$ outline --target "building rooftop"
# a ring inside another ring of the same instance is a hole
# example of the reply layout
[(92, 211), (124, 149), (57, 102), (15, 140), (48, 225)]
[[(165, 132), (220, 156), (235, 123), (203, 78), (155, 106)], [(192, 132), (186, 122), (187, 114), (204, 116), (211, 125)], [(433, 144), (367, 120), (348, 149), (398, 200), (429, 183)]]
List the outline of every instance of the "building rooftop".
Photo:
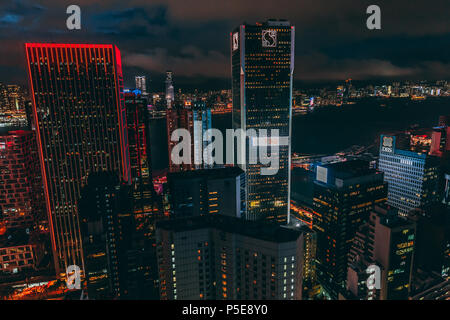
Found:
[(198, 170), (194, 170), (184, 171), (180, 172), (168, 173), (168, 179), (172, 178), (181, 179), (207, 178), (212, 180), (216, 179), (220, 179), (234, 177), (241, 175), (244, 171), (238, 167), (227, 167), (223, 168), (205, 169)]
[(362, 160), (353, 160), (349, 161), (339, 162), (328, 164), (323, 166), (334, 171), (334, 176), (341, 179), (352, 178), (368, 175), (376, 173), (376, 170), (369, 167), (369, 162)]
[(262, 222), (255, 222), (233, 217), (221, 215), (205, 215), (193, 217), (162, 221), (158, 223), (155, 228), (177, 232), (181, 232), (209, 228), (231, 233), (237, 234), (266, 241), (280, 243), (296, 241), (302, 233), (300, 231), (281, 227), (279, 225)]
[(389, 228), (394, 228), (407, 226), (413, 224), (413, 220), (403, 217), (398, 214), (398, 209), (391, 206), (387, 204), (377, 204), (374, 209), (375, 213), (380, 217), (380, 223), (385, 226)]
[(363, 160), (348, 160), (350, 161), (340, 162), (317, 166), (317, 169), (315, 183), (319, 185), (324, 185), (335, 188), (340, 188), (355, 184), (370, 183), (383, 180), (383, 173), (372, 168), (370, 168), (370, 162)]

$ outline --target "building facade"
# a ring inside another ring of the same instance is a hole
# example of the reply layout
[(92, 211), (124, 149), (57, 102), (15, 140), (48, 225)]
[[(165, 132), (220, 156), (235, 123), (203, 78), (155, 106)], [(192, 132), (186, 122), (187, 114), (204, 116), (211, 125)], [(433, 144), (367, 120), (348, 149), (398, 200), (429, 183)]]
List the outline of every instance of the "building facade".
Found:
[[(289, 219), (290, 193), (290, 179), (291, 147), (290, 143), (292, 110), (292, 88), (294, 64), (294, 50), (295, 28), (286, 21), (280, 21), (268, 20), (267, 22), (254, 25), (245, 24), (238, 27), (230, 34), (232, 71), (233, 129), (256, 130), (266, 129), (269, 137), (274, 129), (279, 130), (278, 135), (286, 139), (287, 143), (279, 143), (279, 171), (273, 175), (261, 175), (261, 167), (266, 166), (260, 163), (249, 164), (249, 146), (258, 146), (259, 140), (250, 139), (246, 142), (247, 148), (246, 161), (241, 167), (245, 170), (247, 183), (246, 202), (247, 212), (245, 218), (249, 220), (267, 219), (280, 223), (287, 223)], [(270, 140), (270, 145), (277, 142)]]
[(243, 212), (243, 205), (245, 190), (245, 176), (240, 168), (236, 167), (225, 168), (198, 170), (174, 173), (168, 173), (168, 185), (169, 199), (171, 207), (171, 216), (176, 217), (185, 217), (202, 215), (207, 214), (221, 214), (236, 217), (240, 217)]
[(339, 294), (344, 288), (347, 272), (349, 251), (351, 243), (354, 238), (359, 227), (368, 221), (369, 215), (375, 204), (382, 203), (387, 200), (387, 186), (383, 179), (383, 174), (375, 169), (369, 169), (369, 161), (355, 160), (325, 165), (317, 167), (314, 195), (314, 209), (315, 213), (313, 227), (317, 234), (317, 277), (324, 290), (331, 299), (337, 299)]
[(171, 108), (174, 104), (175, 100), (175, 96), (173, 82), (173, 72), (171, 71), (166, 71), (166, 76), (165, 83), (166, 87), (165, 88), (165, 93), (166, 107), (167, 109)]
[(136, 89), (138, 89), (143, 95), (147, 95), (147, 91), (146, 76), (135, 76), (135, 85)]
[(45, 205), (44, 201), (41, 175), (39, 163), (38, 151), (36, 145), (36, 140), (34, 132), (21, 130), (19, 131), (10, 131), (0, 135), (0, 222), (6, 230), (23, 229), (29, 228), (30, 230), (39, 229), (43, 231), (47, 228), (46, 223)]
[(408, 216), (417, 223), (417, 238), (415, 260), (415, 268), (427, 272), (433, 272), (445, 278), (450, 277), (450, 207), (442, 203), (435, 203), (412, 210)]
[[(397, 209), (384, 204), (376, 205), (370, 215), (369, 220), (359, 231), (353, 242), (349, 256), (349, 265), (347, 281), (347, 288), (354, 298), (366, 300), (407, 300), (410, 294), (413, 271), (413, 259), (416, 243), (416, 224), (412, 221), (398, 215)], [(368, 290), (367, 285), (368, 274), (366, 269), (375, 265), (380, 269), (380, 278), (379, 287)]]
[(0, 83), (0, 112), (25, 112), (25, 97), (26, 95), (22, 87), (15, 85), (5, 85)]
[(63, 275), (69, 265), (78, 265), (82, 270), (84, 266), (77, 205), (81, 189), (86, 182), (89, 173), (100, 171), (113, 171), (125, 181), (130, 182), (130, 170), (126, 124), (126, 113), (123, 96), (123, 86), (121, 58), (118, 48), (112, 45), (60, 44), (27, 43), (25, 46), (33, 107), (33, 117), (37, 136), (39, 156), (44, 184), (44, 188), (56, 269), (57, 274)]
[(85, 274), (89, 299), (157, 299), (157, 293), (154, 286), (154, 282), (156, 271), (156, 261), (153, 253), (145, 245), (146, 238), (139, 229), (140, 220), (135, 217), (133, 210), (133, 202), (129, 185), (121, 183), (114, 172), (100, 172), (89, 175), (88, 182), (82, 190), (79, 208), (81, 223), (81, 232), (84, 250)]
[(396, 149), (396, 137), (382, 135), (381, 138), (378, 169), (384, 173), (384, 178), (388, 185), (388, 204), (398, 209), (400, 215), (406, 216), (409, 211), (420, 206), (436, 201), (439, 195), (437, 191), (438, 181), (438, 167), (439, 163), (437, 158), (428, 155), (404, 150)]
[[(212, 119), (211, 109), (206, 107), (205, 101), (184, 101), (182, 106), (178, 105), (172, 107), (166, 111), (167, 130), (168, 142), (169, 168), (169, 172), (175, 172), (198, 169), (213, 168), (212, 159), (207, 159), (203, 157), (203, 149), (212, 142), (212, 137), (207, 134), (207, 130), (211, 129)], [(187, 144), (190, 146), (182, 151), (187, 160), (179, 164), (174, 161), (172, 153), (176, 145), (181, 142), (176, 139), (172, 140), (173, 132), (178, 129), (186, 130), (189, 136)], [(190, 153), (187, 155), (184, 154), (185, 151)]]
[(303, 255), (303, 238), (301, 232), (295, 231), (272, 224), (270, 225), (246, 221), (236, 218), (219, 215), (210, 215), (184, 219), (179, 219), (159, 223), (157, 227), (158, 263), (160, 275), (160, 285), (161, 299), (172, 300), (301, 300)]
[(132, 189), (133, 209), (136, 219), (142, 222), (142, 231), (149, 237), (154, 236), (154, 221), (160, 213), (158, 206), (155, 192), (153, 187), (151, 161), (149, 115), (147, 107), (147, 98), (138, 93), (125, 93), (125, 106), (127, 114), (127, 130), (129, 150), (131, 175), (132, 179), (131, 183)]

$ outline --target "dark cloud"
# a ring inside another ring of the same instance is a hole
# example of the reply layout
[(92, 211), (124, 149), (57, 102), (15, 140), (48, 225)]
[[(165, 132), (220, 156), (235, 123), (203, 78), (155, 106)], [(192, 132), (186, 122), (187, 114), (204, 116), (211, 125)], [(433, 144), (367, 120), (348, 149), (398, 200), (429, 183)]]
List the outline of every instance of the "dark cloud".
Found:
[(123, 10), (107, 11), (97, 15), (93, 15), (89, 22), (97, 32), (111, 34), (119, 35), (123, 37), (161, 35), (165, 30), (168, 25), (167, 16), (167, 7), (161, 6), (157, 6), (149, 8), (142, 7), (132, 8), (127, 8)]
[[(89, 0), (14, 0), (0, 3), (0, 81), (26, 83), (24, 68), (23, 43), (27, 41), (101, 43), (115, 43), (122, 51), (126, 79), (131, 79), (136, 72), (149, 75), (156, 79), (167, 69), (173, 70), (184, 82), (195, 83), (196, 79), (225, 79), (230, 77), (229, 56), (229, 32), (237, 25), (245, 21), (251, 23), (269, 18), (288, 18), (296, 27), (296, 59), (295, 78), (303, 81), (338, 80), (350, 77), (356, 79), (389, 78), (429, 79), (450, 78), (450, 27), (448, 15), (450, 11), (450, 0), (416, 0), (376, 1), (382, 11), (382, 30), (370, 31), (365, 27), (367, 6), (374, 3), (364, 0), (298, 0), (219, 0), (115, 0), (96, 2)], [(70, 31), (66, 29), (66, 6), (76, 3), (82, 8), (82, 31)]]
[(205, 51), (193, 46), (186, 46), (176, 55), (171, 55), (166, 48), (156, 48), (144, 53), (129, 53), (124, 56), (124, 64), (133, 67), (140, 67), (145, 70), (159, 73), (163, 73), (166, 69), (176, 70), (177, 74), (185, 77), (206, 76), (221, 78), (225, 78), (229, 76), (229, 57), (218, 51)]

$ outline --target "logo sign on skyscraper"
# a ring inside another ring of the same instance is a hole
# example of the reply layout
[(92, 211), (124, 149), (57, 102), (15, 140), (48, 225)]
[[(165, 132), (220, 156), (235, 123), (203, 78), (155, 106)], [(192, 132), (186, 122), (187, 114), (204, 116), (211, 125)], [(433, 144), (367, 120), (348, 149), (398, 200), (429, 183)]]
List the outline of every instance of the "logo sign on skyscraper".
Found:
[(393, 151), (393, 146), (394, 138), (390, 136), (383, 136), (382, 145), (382, 151), (385, 152), (392, 153)]
[(239, 35), (237, 32), (233, 34), (233, 51), (237, 50), (239, 47)]
[(275, 30), (262, 30), (262, 46), (265, 47), (276, 47), (277, 45), (277, 31)]

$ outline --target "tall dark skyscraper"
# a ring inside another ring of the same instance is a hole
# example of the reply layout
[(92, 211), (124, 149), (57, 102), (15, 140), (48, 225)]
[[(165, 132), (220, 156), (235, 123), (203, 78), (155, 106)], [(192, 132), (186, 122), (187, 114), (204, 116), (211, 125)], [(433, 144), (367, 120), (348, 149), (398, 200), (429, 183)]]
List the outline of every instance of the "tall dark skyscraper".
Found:
[(120, 262), (126, 259), (124, 245), (122, 240), (130, 237), (131, 233), (127, 230), (123, 230), (122, 223), (130, 219), (132, 206), (130, 202), (125, 203), (127, 194), (115, 175), (107, 172), (90, 174), (86, 185), (81, 191), (81, 197), (79, 203), (79, 210), (85, 267), (88, 295), (90, 299), (110, 299), (121, 296), (121, 290), (124, 286), (123, 268)]
[[(294, 40), (295, 28), (286, 21), (278, 21), (270, 20), (254, 25), (242, 25), (235, 29), (231, 34), (232, 86), (233, 112), (233, 129), (268, 129), (268, 137), (271, 129), (278, 129), (280, 137), (286, 137), (288, 143), (279, 146), (279, 171), (274, 175), (261, 175), (260, 171), (265, 165), (259, 164), (248, 164), (248, 150), (246, 156), (247, 164), (242, 166), (246, 174), (247, 187), (246, 194), (246, 218), (250, 220), (268, 219), (280, 223), (285, 223), (289, 221), (290, 192), (291, 132), (292, 108), (292, 83), (294, 67)], [(252, 138), (248, 143), (254, 143)]]
[(121, 57), (118, 48), (112, 45), (60, 44), (49, 44), (29, 43), (25, 45), (33, 108), (34, 123), (36, 129), (39, 153), (56, 268), (57, 274), (64, 274), (67, 266), (76, 264), (84, 269), (82, 246), (77, 206), (81, 188), (85, 185), (89, 173), (101, 171), (114, 171), (125, 182), (130, 182), (130, 170), (126, 124), (126, 112), (124, 104)]
[(154, 291), (152, 272), (156, 272), (156, 260), (150, 257), (150, 253), (142, 242), (142, 232), (136, 227), (141, 223), (134, 215), (130, 186), (120, 182), (115, 172), (101, 172), (90, 174), (86, 186), (82, 188), (79, 209), (87, 285), (89, 299), (110, 299), (114, 298), (127, 299), (140, 299), (157, 298)]
[(125, 105), (127, 113), (127, 124), (129, 148), (130, 163), (133, 191), (135, 214), (143, 216), (153, 214), (153, 194), (154, 192), (152, 178), (150, 144), (150, 136), (149, 119), (147, 107), (147, 99), (141, 95), (133, 93), (125, 93)]
[(347, 257), (351, 243), (359, 227), (368, 221), (369, 213), (377, 203), (384, 203), (387, 199), (387, 184), (383, 182), (383, 174), (373, 169), (369, 169), (369, 162), (358, 160), (330, 164), (317, 167), (314, 195), (314, 209), (316, 213), (313, 228), (317, 233), (317, 275), (319, 282), (332, 299), (337, 299), (340, 291), (344, 288), (347, 272), (348, 261)]
[(429, 272), (433, 272), (440, 275), (444, 278), (450, 277), (450, 207), (442, 203), (433, 203), (410, 211), (408, 216), (417, 223), (417, 240), (414, 259), (414, 268)]

